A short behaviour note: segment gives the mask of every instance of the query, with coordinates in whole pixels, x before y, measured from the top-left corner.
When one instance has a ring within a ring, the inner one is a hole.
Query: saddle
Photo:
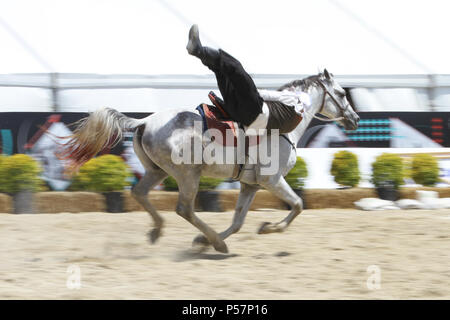
[[[203,123],[203,132],[212,129],[218,130],[224,139],[216,140],[212,137],[215,142],[228,147],[236,147],[238,143],[239,133],[243,133],[243,127],[232,119],[223,108],[223,101],[211,91],[208,96],[213,105],[204,104],[200,104],[196,109],[202,117]],[[245,149],[247,154],[248,147],[259,144],[260,140],[259,137],[251,139],[247,136],[245,138]]]

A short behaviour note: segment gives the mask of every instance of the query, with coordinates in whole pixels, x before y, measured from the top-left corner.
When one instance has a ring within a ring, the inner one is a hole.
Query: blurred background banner
[[[450,147],[450,113],[440,112],[421,112],[419,117],[415,112],[359,112],[361,118],[358,130],[348,131],[336,124],[326,124],[314,119],[298,143],[297,148],[445,148]],[[0,119],[0,154],[27,153],[44,140],[53,140],[49,135],[45,134],[45,129],[58,136],[68,136],[73,128],[72,124],[83,117],[87,116],[87,113],[75,112],[62,112],[58,113],[46,112],[2,112]],[[124,112],[128,116],[142,119],[151,113],[134,113]],[[116,153],[121,153],[120,145],[114,149]]]
[[[414,112],[360,112],[361,117],[359,130],[348,132],[336,124],[324,124],[315,120],[308,129],[298,144],[298,155],[305,158],[311,173],[305,187],[318,188],[322,187],[333,188],[337,186],[330,175],[329,170],[334,153],[342,149],[351,148],[360,160],[360,170],[369,178],[371,170],[370,165],[377,155],[390,150],[390,152],[403,154],[418,153],[431,153],[438,157],[442,173],[442,178],[450,183],[449,163],[450,159],[450,132],[448,126],[450,122],[450,113],[434,112],[422,112],[419,117]],[[64,176],[64,162],[55,155],[55,151],[64,140],[55,138],[54,136],[63,137],[71,134],[74,122],[87,115],[86,113],[65,112],[61,113],[41,112],[3,112],[0,118],[0,153],[10,155],[16,153],[24,153],[29,154],[41,162],[44,170],[44,178],[53,190],[65,190],[71,183]],[[104,150],[102,154],[113,153],[121,156],[129,165],[137,178],[144,174],[144,169],[135,154],[132,145],[132,132],[125,133],[125,139],[111,150]],[[150,113],[126,113],[127,116],[138,118],[146,117]],[[371,186],[370,182],[361,186]],[[46,134],[47,129],[52,135]]]

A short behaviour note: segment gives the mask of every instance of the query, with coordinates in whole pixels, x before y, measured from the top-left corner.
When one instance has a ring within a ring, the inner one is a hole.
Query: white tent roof
[[[400,1],[320,0],[265,0],[256,2],[237,0],[189,0],[115,0],[101,1],[79,0],[0,1],[0,73],[68,72],[83,73],[172,74],[209,74],[208,70],[198,61],[187,54],[185,47],[190,23],[198,23],[204,45],[222,48],[238,58],[250,73],[303,74],[316,73],[318,67],[325,66],[335,74],[403,74],[450,73],[449,44],[445,39],[444,31],[450,30],[448,2],[434,0]]]

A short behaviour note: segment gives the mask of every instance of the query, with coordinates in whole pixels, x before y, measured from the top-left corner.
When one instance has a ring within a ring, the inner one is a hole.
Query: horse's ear
[[[331,78],[332,78],[330,74],[327,70],[328,69],[324,69],[324,73],[325,77],[327,80],[331,80]]]

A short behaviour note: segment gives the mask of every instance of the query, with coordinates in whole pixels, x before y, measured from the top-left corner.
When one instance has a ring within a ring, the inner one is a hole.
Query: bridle
[[[318,114],[322,112],[325,106],[325,103],[327,95],[331,98],[334,103],[339,109],[341,111],[341,115],[340,117],[332,118],[326,118],[318,116],[319,115],[312,114],[312,118],[313,117],[321,121],[328,122],[343,120],[346,119],[344,115],[349,106],[348,102],[345,106],[345,107],[341,106],[341,105],[336,98],[328,89],[323,82],[319,79],[317,81],[324,91],[321,108],[318,112]]]

